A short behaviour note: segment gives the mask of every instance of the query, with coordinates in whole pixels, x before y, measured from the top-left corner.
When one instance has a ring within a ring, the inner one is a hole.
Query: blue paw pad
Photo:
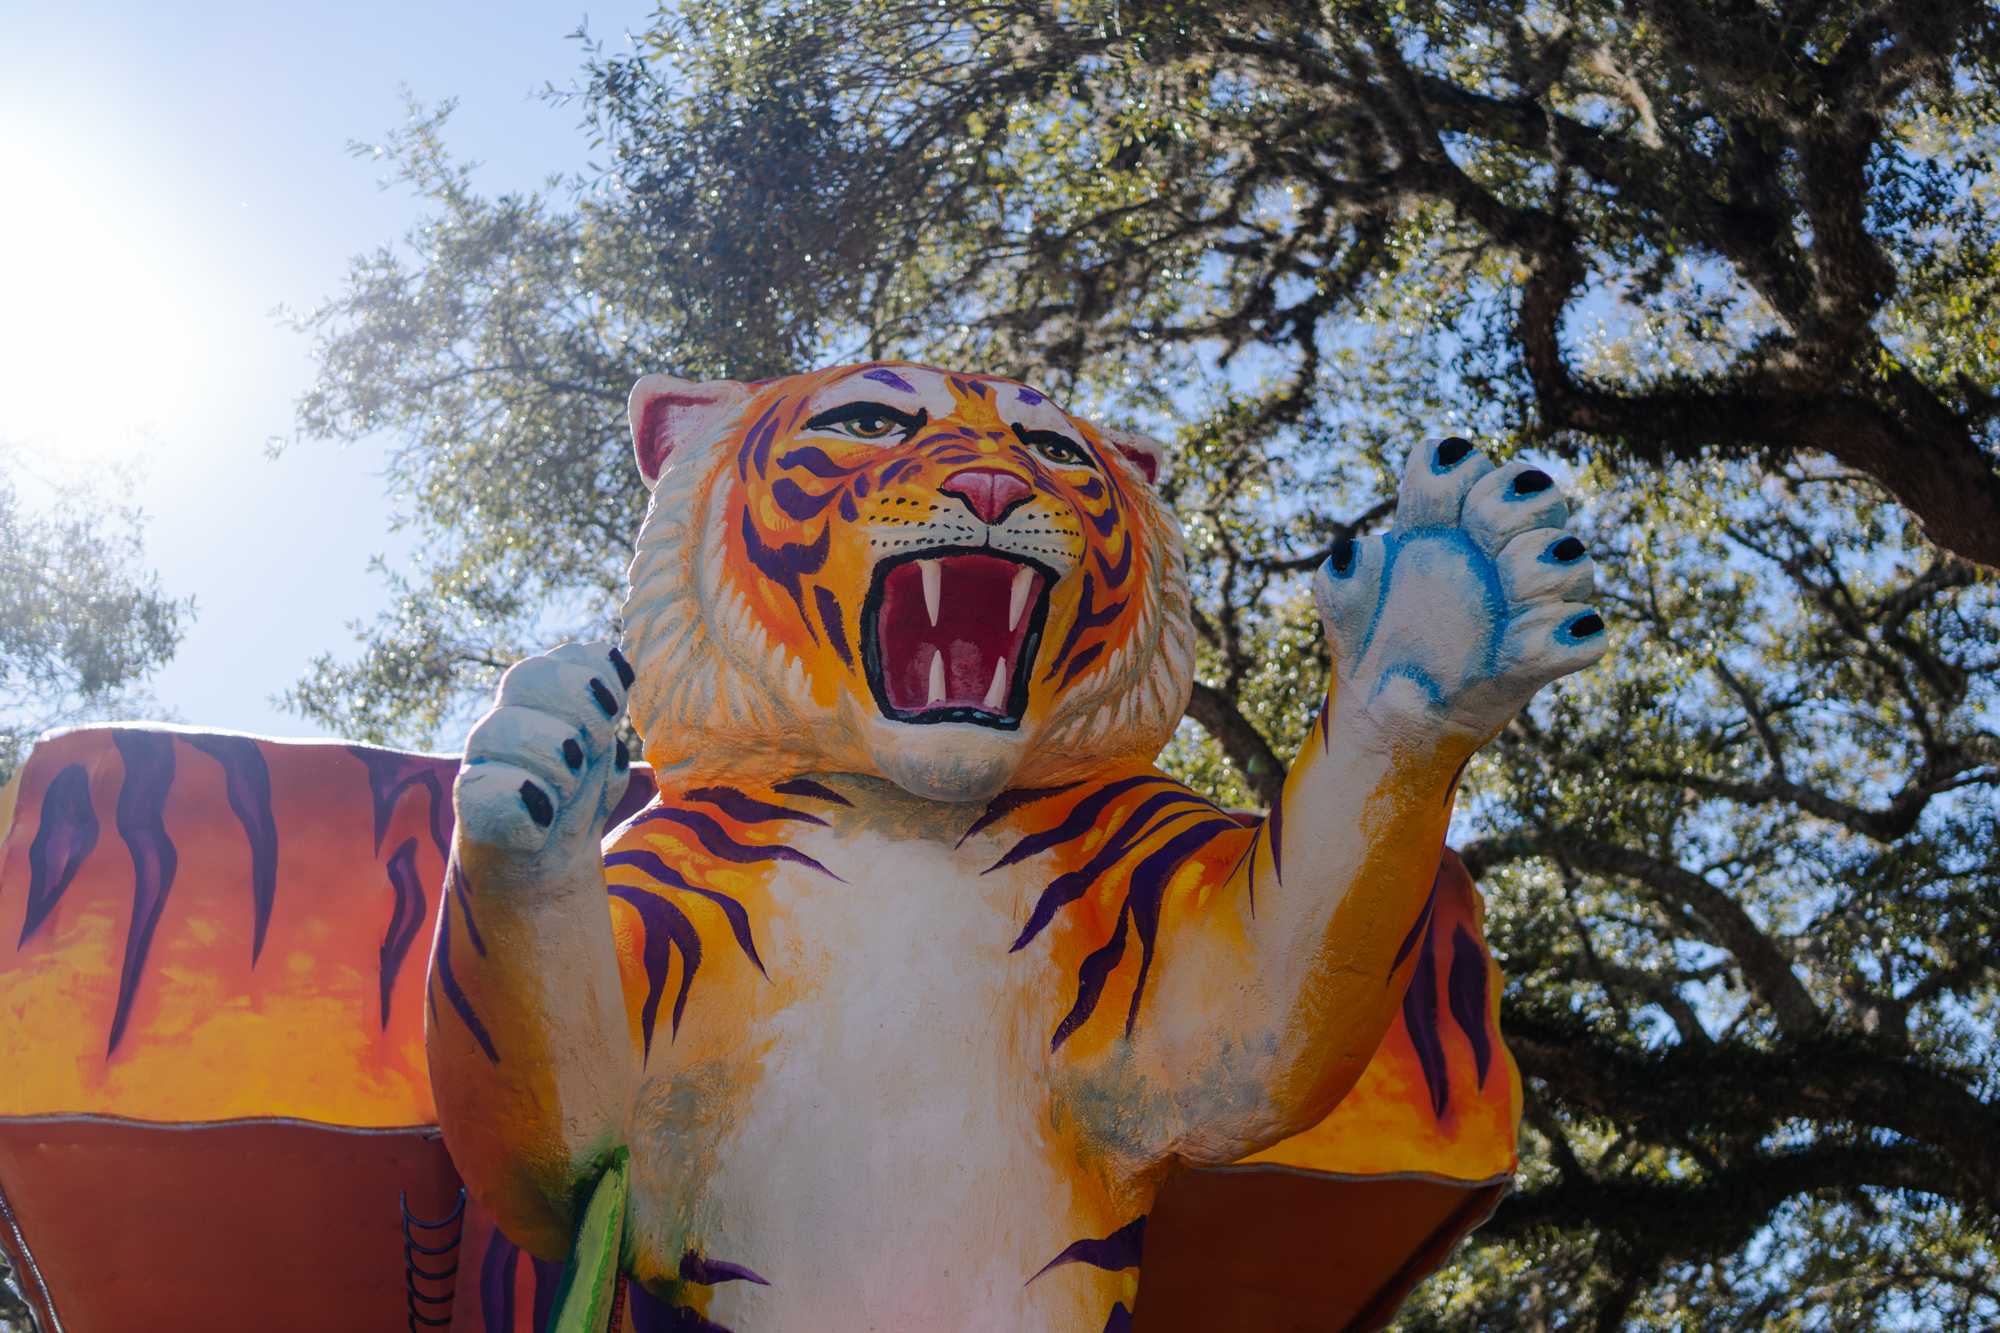
[[[1553,479],[1546,473],[1538,469],[1530,469],[1520,473],[1514,478],[1509,492],[1510,498],[1520,498],[1540,493],[1549,489],[1553,484]]]
[[[1343,537],[1334,544],[1325,565],[1332,576],[1339,578],[1350,577],[1356,568],[1357,544],[1352,537]]]
[[[1570,644],[1580,643],[1603,633],[1605,624],[1595,612],[1586,612],[1574,617],[1557,629],[1556,636],[1560,641]]]
[[[1544,562],[1563,565],[1572,564],[1581,559],[1587,553],[1583,543],[1573,536],[1565,536],[1550,546],[1541,557]]]
[[[1448,472],[1472,454],[1474,446],[1468,441],[1459,437],[1450,437],[1439,442],[1435,449],[1432,465],[1433,473],[1442,474]]]

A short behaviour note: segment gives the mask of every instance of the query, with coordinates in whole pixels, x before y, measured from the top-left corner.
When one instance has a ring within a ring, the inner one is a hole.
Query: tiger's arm
[[[1395,527],[1385,536],[1341,544],[1315,578],[1315,595],[1336,664],[1325,704],[1289,774],[1280,801],[1232,868],[1161,902],[1156,987],[1131,1035],[1136,1072],[1175,1088],[1168,1151],[1188,1160],[1225,1161],[1307,1128],[1328,1113],[1366,1067],[1396,1012],[1402,992],[1388,983],[1438,867],[1457,778],[1467,760],[1546,682],[1593,662],[1604,649],[1603,625],[1585,604],[1594,578],[1582,545],[1561,528],[1568,510],[1547,476],[1521,463],[1497,469],[1462,440],[1420,446],[1405,472]]]
[[[564,1257],[588,1186],[622,1141],[641,1068],[623,997],[600,851],[600,834],[611,803],[624,788],[628,761],[614,731],[630,670],[608,645],[569,645],[517,664],[503,676],[494,708],[473,728],[454,794],[457,817],[451,877],[440,909],[429,980],[428,1055],[440,1121],[449,1149],[471,1192],[492,1210],[509,1236],[545,1260]]]

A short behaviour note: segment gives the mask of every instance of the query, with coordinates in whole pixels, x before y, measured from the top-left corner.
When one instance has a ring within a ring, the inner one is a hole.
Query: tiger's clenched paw
[[[628,747],[616,737],[633,671],[618,650],[608,643],[571,644],[515,664],[501,678],[493,708],[473,726],[456,782],[455,802],[460,829],[467,840],[524,856],[581,846],[594,850],[629,763]]]
[[[1452,437],[1418,446],[1405,466],[1394,524],[1386,534],[1340,542],[1314,578],[1314,594],[1336,662],[1338,707],[1359,710],[1400,734],[1451,729],[1483,741],[1499,730],[1543,684],[1594,662],[1607,647],[1603,623],[1588,603],[1594,588],[1594,568],[1583,543],[1563,528],[1569,508],[1551,477],[1524,461],[1497,467],[1466,441]]]

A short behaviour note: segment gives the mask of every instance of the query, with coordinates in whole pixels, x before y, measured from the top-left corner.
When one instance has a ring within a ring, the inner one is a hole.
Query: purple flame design
[[[1453,955],[1447,975],[1447,994],[1450,1010],[1455,1021],[1468,1038],[1474,1054],[1477,1086],[1482,1088],[1493,1056],[1485,1023],[1487,1010],[1487,967],[1477,941],[1460,925],[1453,932]]]
[[[391,918],[379,952],[380,1027],[386,1030],[391,1010],[392,990],[402,964],[423,922],[427,901],[415,868],[416,838],[408,838],[395,849],[387,865],[387,872],[394,899]]]
[[[177,868],[177,851],[163,824],[164,808],[174,771],[172,740],[169,734],[121,728],[111,734],[124,762],[124,778],[117,801],[115,825],[132,858],[134,867],[133,909],[122,966],[118,994],[107,1045],[107,1057],[115,1050],[124,1033],[153,935],[163,911]]]
[[[1449,1074],[1438,1026],[1437,972],[1434,954],[1428,942],[1420,952],[1403,1004],[1404,1020],[1429,1092],[1434,1116],[1441,1118],[1450,1099]]]
[[[182,739],[217,761],[224,774],[227,800],[246,836],[251,852],[251,887],[253,907],[252,965],[260,958],[274,906],[276,890],[278,835],[272,808],[272,794],[268,765],[256,742],[247,737],[226,735],[187,735]]]
[[[101,829],[91,802],[88,773],[82,764],[73,763],[60,770],[48,785],[42,803],[36,835],[29,848],[30,879],[25,917],[18,943],[23,946],[52,911],[95,846]]]
[[[431,835],[441,857],[448,856],[454,817],[442,775],[455,767],[448,761],[361,746],[348,746],[348,752],[361,761],[367,770],[373,804],[375,849],[380,850],[396,805],[404,792],[419,785],[428,792]]]

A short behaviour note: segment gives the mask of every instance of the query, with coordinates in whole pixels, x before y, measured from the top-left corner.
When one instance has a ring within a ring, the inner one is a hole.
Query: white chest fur
[[[756,1088],[726,1120],[705,1114],[701,1073],[656,1065],[633,1136],[638,1206],[660,1210],[638,1224],[667,1244],[676,1231],[708,1257],[751,1267],[770,1285],[735,1282],[715,1287],[709,1316],[737,1330],[1039,1330],[1095,1327],[1108,1307],[1102,1274],[1071,1264],[1029,1284],[1036,1271],[1072,1241],[1111,1230],[1075,1193],[1073,1165],[1055,1134],[1046,1073],[1048,1015],[1030,1011],[1025,991],[1042,961],[1006,951],[1041,880],[1013,868],[981,876],[982,863],[942,842],[864,831],[816,836],[805,843],[845,884],[790,866],[773,885],[774,912],[763,947],[772,976],[806,981],[806,997],[745,1026],[742,1055]]]

